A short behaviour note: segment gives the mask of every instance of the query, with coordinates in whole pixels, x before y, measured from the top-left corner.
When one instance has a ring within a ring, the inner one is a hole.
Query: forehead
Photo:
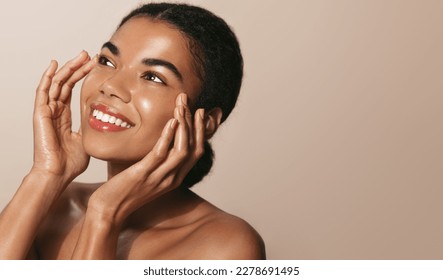
[[[140,61],[145,58],[155,58],[167,60],[175,65],[184,71],[189,70],[193,70],[193,57],[189,50],[187,40],[180,31],[170,24],[163,21],[155,20],[145,17],[134,17],[121,26],[112,36],[110,41],[115,44],[118,48],[122,57],[136,59]]]

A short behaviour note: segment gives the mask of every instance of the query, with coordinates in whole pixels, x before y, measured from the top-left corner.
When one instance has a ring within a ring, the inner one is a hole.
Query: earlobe
[[[204,123],[205,121],[205,138],[208,139],[212,138],[212,137],[215,133],[220,125],[223,113],[221,109],[222,108],[217,107],[210,110],[206,113],[205,114]]]

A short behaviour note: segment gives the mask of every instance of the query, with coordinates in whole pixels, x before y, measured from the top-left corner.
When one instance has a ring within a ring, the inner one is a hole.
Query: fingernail
[[[200,116],[202,120],[204,119],[204,115],[205,111],[204,109],[200,109],[199,112]]]
[[[180,115],[179,107],[177,105],[174,109],[174,118]]]
[[[82,58],[84,59],[85,58],[84,56],[86,53],[86,57],[87,57],[89,56],[86,51],[82,50],[75,58],[75,60],[78,60]]]
[[[170,128],[174,129],[177,122],[177,120],[176,119],[172,119],[170,122]]]
[[[48,67],[47,66],[47,70],[51,67],[54,60],[51,60]]]
[[[98,60],[98,55],[96,55],[92,57],[91,60],[92,62],[91,63],[95,64]]]
[[[181,94],[181,98],[182,104],[187,105],[187,95],[185,94]]]
[[[50,61],[49,65],[45,71],[47,72],[50,71],[51,68],[54,67],[55,67],[56,70],[58,66],[56,59],[55,61],[54,59]]]

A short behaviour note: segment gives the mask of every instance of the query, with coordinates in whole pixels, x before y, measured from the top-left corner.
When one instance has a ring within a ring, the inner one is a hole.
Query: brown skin
[[[244,221],[222,211],[187,189],[178,188],[183,179],[202,154],[204,141],[215,133],[221,121],[221,111],[218,107],[206,112],[199,108],[192,117],[191,109],[199,93],[201,82],[197,77],[192,56],[187,48],[187,41],[179,32],[167,23],[141,18],[133,18],[123,25],[109,40],[118,50],[108,46],[103,48],[100,56],[92,59],[84,52],[57,71],[57,63],[52,61],[37,90],[34,115],[34,165],[11,201],[0,216],[0,259],[38,258],[50,259],[265,259],[263,242],[255,230]],[[102,104],[127,117],[132,123],[132,127],[119,132],[104,132],[93,129],[89,124],[92,104]],[[108,181],[91,185],[71,182],[87,168],[90,156],[108,161]],[[71,131],[70,99],[72,87],[86,75],[81,94],[82,130],[78,133]],[[164,60],[174,65],[182,78],[163,65],[147,65],[141,62],[146,58]]]

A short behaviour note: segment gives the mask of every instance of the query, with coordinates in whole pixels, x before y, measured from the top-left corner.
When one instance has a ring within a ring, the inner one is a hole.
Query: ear
[[[212,109],[205,113],[204,124],[205,122],[205,137],[206,139],[210,139],[214,135],[218,128],[221,122],[222,116],[223,114],[221,108],[217,107]]]

